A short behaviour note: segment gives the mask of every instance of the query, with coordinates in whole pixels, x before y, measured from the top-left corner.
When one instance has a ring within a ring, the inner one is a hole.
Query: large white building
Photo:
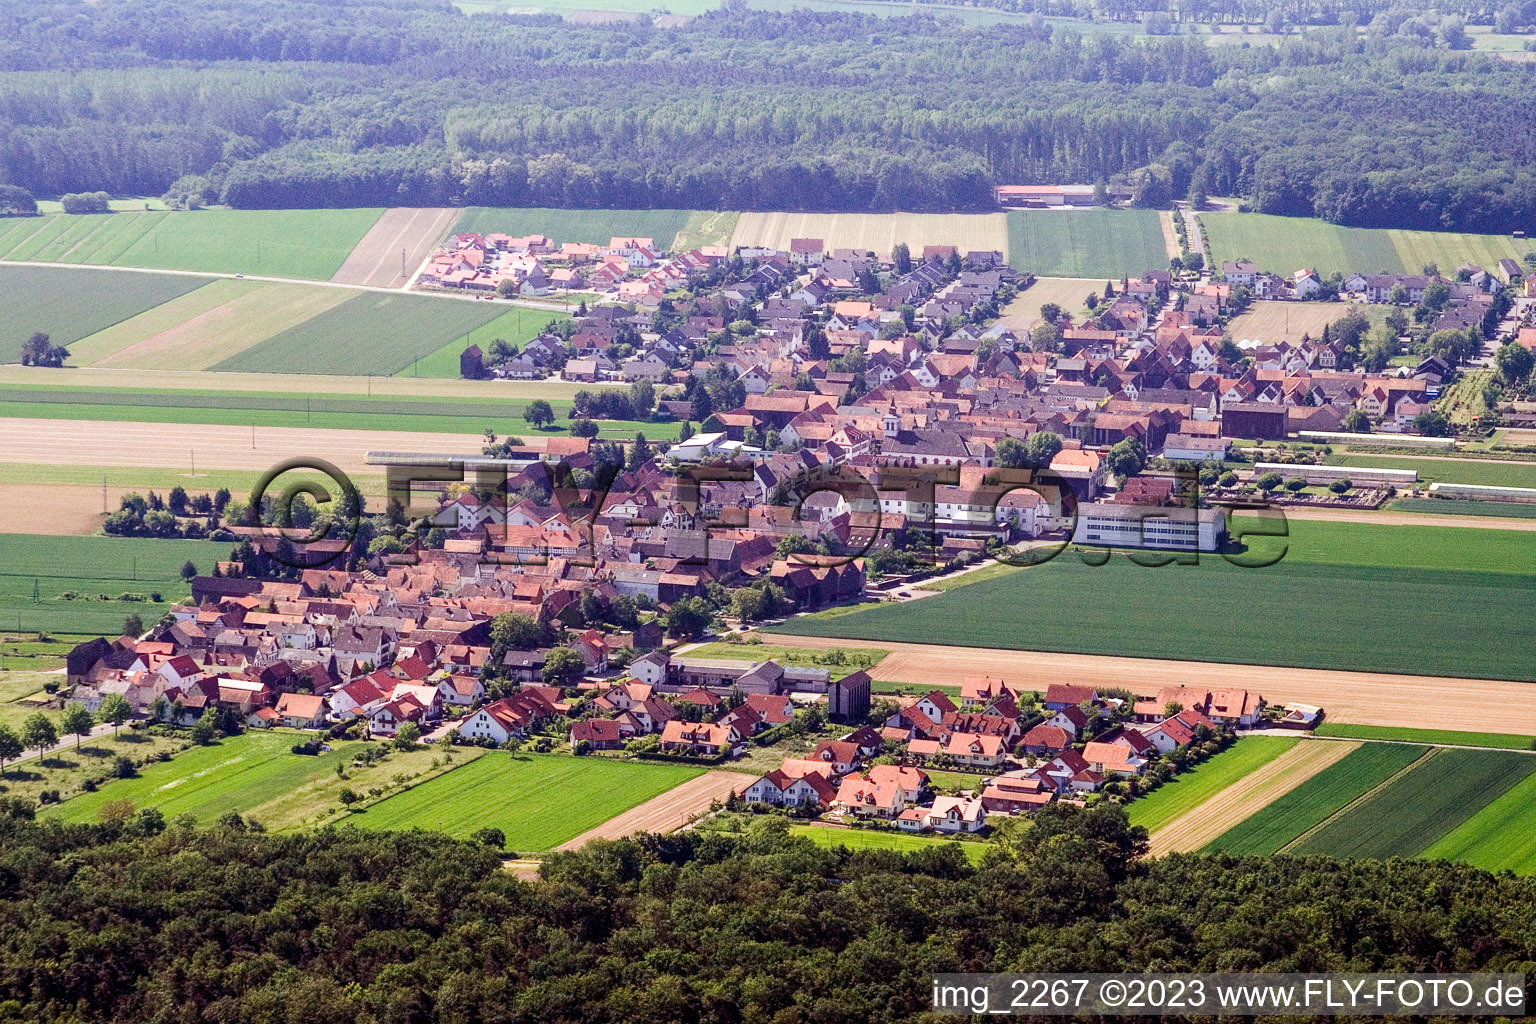
[[[1224,544],[1227,532],[1224,512],[1209,508],[1157,507],[1102,503],[1084,503],[1078,507],[1078,517],[1072,540],[1076,544],[1114,547],[1193,551],[1217,551]]]

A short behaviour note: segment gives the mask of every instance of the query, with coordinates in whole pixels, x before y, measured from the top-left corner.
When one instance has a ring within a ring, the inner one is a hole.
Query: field
[[[1284,275],[1303,267],[1323,273],[1418,273],[1426,264],[1435,263],[1444,274],[1469,261],[1491,270],[1501,257],[1518,259],[1530,249],[1527,241],[1503,235],[1491,235],[1343,227],[1320,220],[1247,213],[1204,213],[1200,220],[1209,240],[1215,262],[1252,258],[1261,269]]]
[[[1456,828],[1422,851],[1422,856],[1463,862],[1491,871],[1510,870],[1518,874],[1536,874],[1536,774],[1528,775]]]
[[[1231,322],[1227,332],[1239,343],[1251,340],[1272,344],[1281,341],[1299,342],[1304,333],[1314,339],[1320,338],[1325,326],[1345,316],[1353,307],[1338,303],[1302,302],[1255,300],[1247,310]],[[1386,307],[1377,305],[1355,306],[1363,310],[1374,324],[1383,321],[1387,311]]]
[[[825,827],[821,826],[791,826],[790,835],[808,839],[817,846],[828,849],[843,847],[852,850],[887,850],[908,854],[954,846],[959,848],[972,864],[980,863],[992,844],[973,841],[960,841],[931,836],[911,835],[892,831]]]
[[[925,245],[953,245],[960,251],[1008,251],[1008,233],[1004,214],[898,214],[742,213],[731,242],[732,246],[767,246],[787,252],[792,238],[811,237],[824,239],[826,249],[848,248],[890,253],[896,244],[905,242],[916,257]]]
[[[372,829],[406,829],[418,827],[465,839],[482,828],[500,828],[505,834],[508,849],[523,851],[550,850],[619,814],[702,773],[700,769],[686,766],[619,762],[605,759],[491,752],[471,764],[385,800],[347,819],[349,823]]]
[[[202,573],[211,572],[214,562],[228,556],[229,545],[204,541],[83,537],[46,537],[30,535],[0,534],[0,628],[118,635],[126,616],[137,613],[148,626],[169,610],[171,600],[183,598],[189,590],[178,574],[183,563],[191,559]],[[117,600],[124,593],[139,595],[143,600]],[[146,599],[155,591],[164,598],[157,604]],[[81,596],[71,600],[61,596],[69,590]]]
[[[1275,853],[1426,754],[1423,747],[1384,743],[1364,743],[1335,764],[1232,827],[1208,844],[1207,851],[1219,850],[1239,855]]]
[[[193,290],[207,282],[199,278],[171,275],[157,275],[98,270],[61,271],[39,268],[0,266],[0,357],[0,362],[19,362],[22,345],[36,331],[48,333],[53,344],[66,346]]]
[[[756,662],[772,659],[786,666],[828,668],[834,680],[859,670],[867,670],[884,657],[887,652],[878,649],[860,648],[837,649],[832,651],[815,651],[762,644],[736,644],[712,641],[682,652],[679,657],[740,659]]]
[[[472,330],[500,316],[508,308],[492,302],[455,301],[404,294],[363,293],[212,366],[217,370],[336,374],[366,370],[386,376],[406,368],[418,357],[428,356]]]
[[[1531,750],[1535,742],[1532,737],[1501,733],[1482,733],[1445,730],[1411,729],[1364,725],[1325,723],[1315,730],[1316,735],[1343,738],[1379,740],[1389,740],[1451,746],[1495,747],[1518,750]]]
[[[1536,756],[1515,753],[1443,749],[1433,753],[1358,804],[1347,809],[1296,844],[1292,852],[1300,854],[1319,853],[1337,857],[1380,858],[1415,855],[1448,834],[1536,769]]]
[[[56,215],[28,219],[0,234],[0,258],[9,259],[274,276],[326,281],[336,272],[379,217],[380,209],[256,210],[209,209],[191,212],[131,212],[91,215]]]
[[[1063,211],[1041,210],[1007,212],[1007,250],[1012,267],[1039,275],[1098,279],[1101,292],[1104,280],[1135,276],[1150,269],[1167,269],[1169,260],[1158,213],[1150,210],[1091,209]]]
[[[1461,483],[1528,488],[1536,488],[1536,462],[1528,463],[1501,461],[1478,461],[1474,459],[1437,459],[1425,457],[1407,457],[1377,454],[1345,455],[1329,455],[1327,464],[1343,466],[1369,466],[1378,468],[1411,469],[1417,471],[1421,480],[1431,482]]]
[[[461,212],[452,208],[393,208],[385,211],[359,241],[331,279],[338,282],[376,287],[403,287],[416,270],[446,236]]]
[[[937,636],[952,645],[1414,674],[1526,680],[1536,679],[1536,667],[1506,639],[1526,630],[1523,608],[1536,596],[1536,551],[1522,532],[1413,526],[1408,527],[1292,520],[1285,558],[1266,568],[1241,568],[1206,554],[1196,566],[1140,567],[1121,554],[1095,569],[1070,550],[1045,565],[965,586],[923,600],[881,605],[837,618],[796,618],[764,632],[885,642]],[[1382,624],[1412,620],[1416,642],[1404,645],[1398,632]],[[1317,612],[1320,596],[1347,593],[1349,600],[1329,600],[1326,617]],[[1277,550],[1269,541],[1254,542],[1263,551]]]
[[[1388,511],[1438,515],[1458,515],[1493,518],[1536,519],[1536,504],[1431,498],[1399,498],[1388,506]]]
[[[487,351],[492,341],[499,338],[508,342],[518,349],[538,335],[551,320],[567,320],[570,315],[525,308],[513,307],[494,319],[449,342],[439,349],[397,372],[398,376],[428,377],[446,379],[459,377],[461,353],[472,345],[479,345],[483,353]]]
[[[1021,292],[1002,312],[1002,323],[1021,335],[1039,322],[1041,305],[1053,303],[1075,316],[1085,311],[1084,300],[1089,293],[1100,294],[1105,282],[1101,279],[1040,277],[1028,288]]]
[[[578,210],[542,208],[469,207],[462,212],[451,233],[504,233],[515,236],[542,234],[559,243],[569,242],[606,243],[613,237],[648,237],[664,248],[670,249],[679,232],[690,230],[702,238],[706,233],[703,226],[712,215],[707,211],[671,210]]]
[[[1255,736],[1242,738],[1225,750],[1175,777],[1145,797],[1134,800],[1127,807],[1131,824],[1145,827],[1150,831],[1155,831],[1288,751],[1300,742],[1299,738]]]

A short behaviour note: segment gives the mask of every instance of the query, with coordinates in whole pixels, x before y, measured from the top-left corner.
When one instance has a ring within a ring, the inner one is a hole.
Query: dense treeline
[[[1407,12],[1376,12],[1382,29],[1323,28],[1270,47],[1210,47],[1194,36],[1143,38],[1064,31],[1045,21],[972,29],[951,20],[722,9],[666,31],[645,23],[577,27],[549,17],[467,17],[436,0],[212,0],[42,1],[0,8],[0,181],[44,196],[103,190],[119,195],[164,194],[177,202],[258,207],[442,204],[829,210],[993,210],[992,186],[1007,182],[1095,181],[1155,172],[1165,194],[1241,194],[1266,212],[1315,214],[1343,223],[1498,230],[1536,224],[1536,106],[1532,68],[1447,50],[1440,36],[1409,31]]]
[[[0,939],[8,953],[0,981],[0,1018],[34,1021],[430,1022],[756,1022],[842,1024],[924,1019],[932,972],[1005,970],[1414,971],[1532,969],[1534,882],[1439,862],[1178,856],[1144,863],[1145,830],[1129,828],[1117,807],[1083,811],[1057,805],[976,869],[950,847],[917,854],[824,851],[784,833],[782,823],[766,818],[740,839],[703,832],[604,843],[550,860],[540,883],[518,882],[490,848],[426,833],[382,834],[346,829],[270,837],[233,816],[204,831],[150,812],[95,827],[0,820]]]

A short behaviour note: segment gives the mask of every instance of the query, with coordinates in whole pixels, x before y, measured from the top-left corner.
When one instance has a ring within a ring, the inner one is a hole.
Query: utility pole
[[[407,256],[407,251],[402,248],[401,255],[401,277],[408,277]]]
[[[108,513],[107,481],[104,474],[102,484],[102,510],[104,515]]]

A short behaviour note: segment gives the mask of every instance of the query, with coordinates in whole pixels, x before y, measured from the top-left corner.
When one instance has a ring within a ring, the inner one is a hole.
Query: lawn
[[[1145,797],[1134,800],[1126,806],[1130,822],[1153,831],[1182,815],[1295,746],[1300,738],[1255,736],[1241,739],[1216,755],[1175,777]]]
[[[1098,279],[1100,292],[1105,280],[1138,275],[1150,269],[1167,269],[1169,259],[1157,210],[1092,209],[1063,211],[1041,210],[1007,212],[1008,253],[1011,265],[1017,269],[1044,276]]]
[[[958,847],[972,864],[978,864],[992,845],[988,843],[973,841],[961,841],[932,836],[912,835],[891,831],[868,829],[837,828],[818,826],[792,826],[790,835],[808,839],[819,847],[830,849],[841,847],[851,850],[887,850],[907,854],[953,846]]]
[[[1286,217],[1249,213],[1207,213],[1200,216],[1216,262],[1252,258],[1261,269],[1285,275],[1303,266],[1324,273],[1419,273],[1423,266],[1433,262],[1446,274],[1467,261],[1491,270],[1500,258],[1518,259],[1529,250],[1529,242],[1506,235],[1494,235],[1343,227],[1313,218]]]
[[[747,660],[755,662],[773,660],[787,666],[825,668],[829,669],[833,678],[841,678],[855,671],[870,669],[887,655],[888,651],[882,649],[853,647],[823,650],[745,643],[709,642],[677,655],[683,658],[718,658]]]
[[[416,358],[429,356],[463,335],[499,317],[508,308],[493,302],[459,301],[415,295],[365,292],[214,365],[213,369],[222,370],[328,374],[392,374],[407,369]]]
[[[962,253],[975,250],[1008,252],[1008,234],[1004,213],[975,214],[853,213],[741,213],[731,244],[735,246],[765,246],[787,251],[793,238],[822,238],[827,251],[843,247],[889,254],[897,243],[905,243],[916,257],[926,245],[954,246]]]
[[[1046,303],[1057,305],[1075,317],[1086,312],[1084,301],[1089,293],[1100,294],[1105,280],[1094,278],[1073,278],[1039,277],[1036,281],[1017,295],[1013,302],[1003,309],[1001,322],[1021,336],[1026,333],[1041,320],[1040,309]]]
[[[557,242],[607,243],[612,237],[636,237],[651,238],[664,249],[670,250],[678,233],[693,224],[699,231],[708,215],[702,211],[678,210],[584,210],[537,208],[469,207],[462,213],[452,232],[503,233],[515,236],[542,234]]]
[[[701,769],[687,766],[621,762],[609,759],[492,752],[471,764],[387,799],[345,819],[349,823],[378,830],[422,828],[465,839],[482,828],[499,828],[505,834],[507,848],[520,851],[546,851],[702,773]]]
[[[117,635],[127,615],[138,614],[147,626],[169,610],[171,601],[184,598],[189,589],[178,575],[183,562],[191,559],[202,573],[210,572],[215,561],[227,557],[231,545],[209,541],[47,536],[0,534],[0,628]],[[117,599],[124,593],[138,595],[145,600],[125,601]],[[146,599],[156,591],[164,598],[159,604]],[[62,596],[68,590],[81,595],[70,601]]]
[[[1047,564],[911,602],[882,604],[835,618],[798,617],[764,632],[888,641],[928,640],[963,646],[1525,680],[1536,678],[1536,670],[1522,648],[1507,641],[1528,631],[1525,610],[1536,596],[1536,548],[1525,534],[1511,531],[1292,521],[1285,558],[1265,568],[1242,568],[1207,554],[1195,566],[1140,567],[1121,554],[1096,569],[1070,549]],[[1415,642],[1403,643],[1401,631],[1389,624],[1412,621]]]
[[[1422,852],[1422,856],[1458,861],[1491,871],[1510,870],[1518,874],[1536,874],[1536,773],[1527,776]]]
[[[1360,309],[1374,324],[1384,321],[1388,308],[1380,305],[1354,305],[1330,302],[1303,302],[1258,300],[1230,323],[1227,332],[1239,343],[1252,340],[1272,344],[1284,341],[1299,343],[1303,335],[1318,339],[1326,326],[1344,317],[1353,309]]]
[[[1355,739],[1390,740],[1451,746],[1493,747],[1517,750],[1532,750],[1536,743],[1536,737],[1510,734],[1403,728],[1336,723],[1324,723],[1315,730],[1316,735]]]
[[[1330,820],[1295,846],[1292,852],[1300,854],[1319,853],[1337,857],[1378,858],[1416,855],[1441,839],[1536,769],[1536,756],[1517,753],[1446,749],[1437,751],[1345,813]]]
[[[980,774],[933,769],[924,769],[933,788],[950,791],[975,790],[980,787],[982,780],[987,777]]]
[[[520,351],[524,344],[540,334],[551,321],[564,321],[570,319],[569,314],[517,307],[512,307],[494,319],[481,325],[398,371],[397,376],[444,378],[458,378],[460,374],[460,354],[472,345],[479,345],[483,353],[487,352],[493,340],[502,339]]]
[[[1367,743],[1230,829],[1208,845],[1207,851],[1225,851],[1236,855],[1273,854],[1362,795],[1404,769],[1427,753],[1423,747],[1384,743]]]
[[[0,274],[0,362],[19,362],[23,343],[35,332],[47,333],[54,345],[69,345],[206,284],[206,280],[190,276],[158,275],[87,269],[71,270],[2,266]]]
[[[1536,488],[1536,463],[1504,462],[1481,462],[1469,459],[1439,459],[1415,457],[1406,458],[1380,454],[1358,455],[1333,455],[1327,458],[1330,465],[1349,466],[1369,466],[1377,468],[1410,469],[1417,471],[1422,481],[1528,488]]]

